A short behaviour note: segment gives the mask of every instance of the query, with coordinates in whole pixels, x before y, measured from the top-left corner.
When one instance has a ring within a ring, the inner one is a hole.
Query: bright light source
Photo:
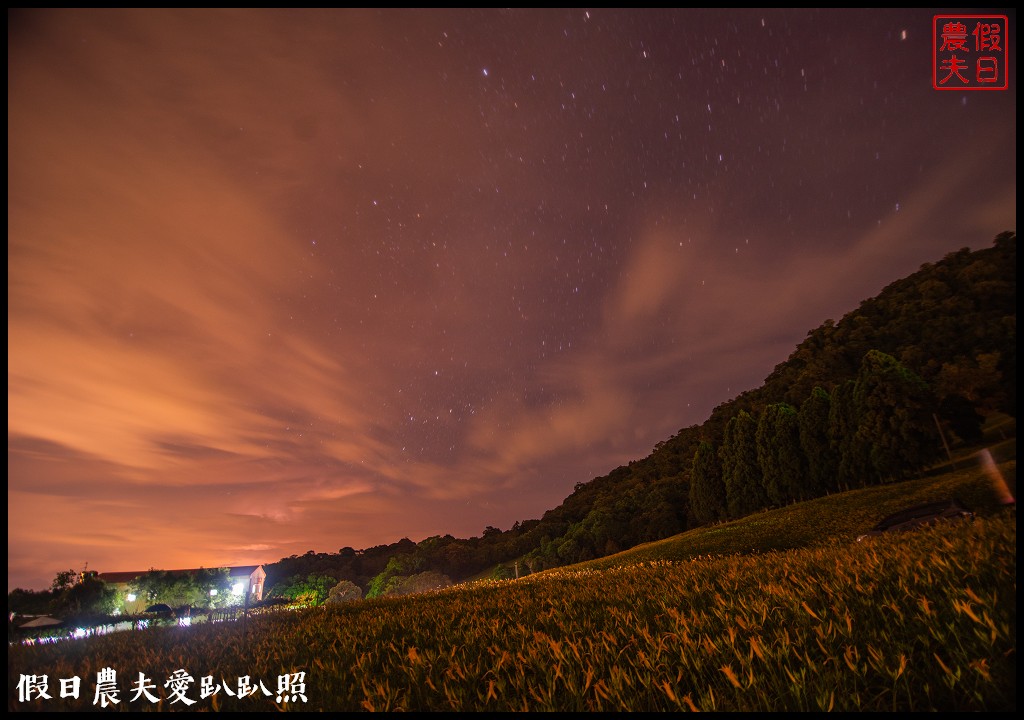
[[[242,595],[244,591],[244,583],[238,581],[232,588],[232,595],[238,596]]]
[[[128,593],[126,597],[127,601],[132,602],[136,601],[136,595],[133,593]]]
[[[217,589],[215,588],[209,591],[210,596],[216,596],[218,593]]]

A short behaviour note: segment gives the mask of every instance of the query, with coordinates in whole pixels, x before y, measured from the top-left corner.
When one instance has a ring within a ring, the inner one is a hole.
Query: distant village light
[[[231,566],[220,568],[228,572],[231,594],[240,598],[246,594],[247,589],[251,589],[252,598],[256,601],[262,600],[262,593],[266,575],[262,565],[251,566]],[[125,601],[131,603],[139,599],[137,594],[128,584],[145,576],[147,572],[112,572],[110,573],[98,573],[94,575],[106,583],[113,586]],[[203,572],[203,568],[164,571],[175,576],[189,576],[196,578]],[[211,589],[209,595],[212,599],[219,594],[219,590]],[[151,602],[159,601],[157,597],[152,597]]]

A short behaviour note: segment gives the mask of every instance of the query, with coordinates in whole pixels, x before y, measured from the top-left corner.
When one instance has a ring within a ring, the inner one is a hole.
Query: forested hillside
[[[948,445],[977,442],[984,417],[999,412],[1016,417],[1015,272],[1016,233],[1008,231],[996,237],[991,247],[976,251],[964,248],[891,285],[836,322],[829,320],[816,329],[757,387],[719,406],[702,425],[684,428],[656,446],[649,455],[577,486],[571,495],[541,518],[517,523],[508,532],[488,527],[479,538],[459,539],[447,535],[360,550],[345,547],[338,553],[306,553],[267,566],[272,592],[294,596],[322,591],[341,580],[351,580],[370,595],[407,593],[442,575],[456,582],[486,571],[506,577],[600,557],[708,523],[816,497],[835,490],[888,482],[915,474],[945,451],[937,426],[941,425]]]

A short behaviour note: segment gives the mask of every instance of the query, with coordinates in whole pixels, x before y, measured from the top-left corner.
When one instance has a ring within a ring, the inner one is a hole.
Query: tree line
[[[798,409],[786,402],[769,403],[757,417],[742,409],[728,421],[721,444],[702,441],[693,457],[689,496],[694,521],[703,524],[742,517],[755,512],[840,491],[902,479],[916,472],[941,454],[942,445],[938,423],[938,400],[927,384],[893,357],[873,349],[864,356],[857,378],[835,386],[830,394],[818,385]],[[972,436],[979,432],[982,416],[976,413]]]

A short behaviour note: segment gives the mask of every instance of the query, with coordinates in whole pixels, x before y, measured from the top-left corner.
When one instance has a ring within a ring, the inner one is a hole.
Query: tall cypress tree
[[[756,436],[757,455],[762,474],[762,482],[769,502],[776,507],[807,496],[804,478],[804,462],[799,440],[799,428],[797,414],[794,408],[786,403],[775,403],[766,407],[759,421]]]
[[[832,392],[829,419],[830,446],[833,451],[837,465],[835,481],[838,487],[845,490],[866,485],[867,476],[867,458],[861,447],[854,442],[859,423],[859,415],[854,400],[855,382],[850,380],[835,387]]]
[[[934,395],[921,378],[906,368],[893,357],[872,349],[863,359],[854,390],[854,402],[858,410],[859,421],[854,441],[867,455],[869,472],[873,482],[882,482],[907,476],[938,456],[941,450],[941,442],[934,424],[933,414],[937,406]]]
[[[723,480],[725,485],[728,516],[732,518],[742,517],[765,508],[768,504],[761,482],[761,473],[757,458],[756,432],[758,423],[746,410],[742,410],[730,419],[725,428],[723,444],[720,449],[720,456]]]
[[[722,478],[718,455],[710,442],[702,441],[697,448],[693,461],[690,491],[690,507],[698,523],[705,524],[726,518],[726,490]]]
[[[837,478],[838,464],[835,453],[830,443],[829,422],[831,399],[828,393],[819,386],[814,388],[810,395],[801,406],[798,412],[798,418],[801,449],[806,463],[806,487],[810,497],[815,497],[838,490]]]

